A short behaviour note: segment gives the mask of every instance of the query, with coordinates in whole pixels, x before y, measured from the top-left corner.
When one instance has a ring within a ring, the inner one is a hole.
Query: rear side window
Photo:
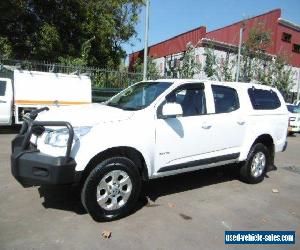
[[[248,93],[252,104],[253,109],[260,110],[273,110],[279,108],[281,105],[280,101],[276,93],[277,92],[275,92],[271,90],[267,90],[251,88],[252,89],[248,89]]]
[[[240,107],[238,95],[235,89],[228,87],[216,85],[212,85],[212,90],[214,98],[215,108],[215,113],[224,113],[231,112],[238,109]]]
[[[0,96],[4,96],[6,91],[6,81],[0,81]]]

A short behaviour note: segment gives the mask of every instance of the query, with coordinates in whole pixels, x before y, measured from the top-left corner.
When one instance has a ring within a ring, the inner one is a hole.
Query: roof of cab
[[[205,83],[216,84],[231,87],[238,89],[241,88],[253,88],[271,90],[271,89],[276,90],[276,88],[269,86],[255,83],[251,82],[248,83],[244,82],[233,82],[219,81],[204,79],[173,79],[169,78],[171,79],[158,79],[154,81],[165,82],[171,82],[175,84],[188,83],[197,83],[201,82]]]

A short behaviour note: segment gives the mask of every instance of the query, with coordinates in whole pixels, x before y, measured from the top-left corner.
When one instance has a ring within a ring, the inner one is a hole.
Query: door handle
[[[208,124],[204,123],[202,126],[203,129],[210,129],[212,126]]]
[[[7,101],[0,100],[0,103],[7,103]]]
[[[236,122],[240,125],[244,125],[245,123],[245,121],[240,120]]]

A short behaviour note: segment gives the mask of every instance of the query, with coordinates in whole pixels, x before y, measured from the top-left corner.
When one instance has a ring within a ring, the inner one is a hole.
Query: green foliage
[[[261,70],[262,64],[267,65],[266,61],[270,60],[269,56],[265,54],[266,49],[272,44],[271,36],[272,34],[270,30],[267,30],[264,23],[260,22],[252,27],[249,31],[249,36],[247,40],[243,44],[241,52],[241,60],[240,73],[239,80],[247,82],[251,81],[255,75],[255,71]]]
[[[126,71],[110,71],[100,70],[96,70],[91,74],[92,84],[93,82],[93,87],[100,88],[124,88],[138,81],[142,81],[142,74],[130,73]]]
[[[276,58],[273,65],[274,69],[273,72],[274,70],[273,76],[274,80],[274,84],[281,92],[287,94],[290,89],[293,85],[293,79],[294,73],[292,69],[292,67],[288,66],[287,63],[286,58],[283,56],[281,55],[277,57]]]
[[[227,52],[225,57],[222,57],[218,58],[214,52],[214,50],[212,46],[212,44],[208,45],[210,46],[204,48],[205,63],[204,67],[204,71],[209,79],[223,81],[233,81],[234,75],[233,71],[234,69],[235,64],[235,60],[231,58],[231,53]]]
[[[272,45],[271,35],[271,31],[266,29],[264,23],[259,23],[249,30],[249,38],[243,43],[241,53],[240,75],[238,80],[245,82],[253,81],[258,83],[277,87],[283,94],[286,94],[292,86],[294,73],[292,69],[288,64],[288,57],[285,55],[278,55],[272,59],[272,56],[265,53],[268,47]],[[233,81],[235,78],[237,57],[235,58],[228,52],[225,57],[218,58],[214,52],[212,44],[204,49],[205,50],[204,54],[206,58],[204,67],[204,71],[208,78],[216,80],[227,81]]]
[[[175,62],[173,60],[172,62],[172,57],[171,60],[168,60],[167,61],[168,66],[166,72],[167,77],[172,78],[179,78],[179,69]]]
[[[200,63],[196,61],[195,47],[190,43],[188,44],[187,45],[187,49],[183,55],[182,64],[179,69],[179,77],[182,78],[193,78],[195,74],[196,74],[200,73],[201,69],[201,65]]]
[[[282,94],[286,95],[294,83],[293,79],[294,73],[291,66],[289,66],[287,62],[287,58],[283,55],[279,55],[272,59],[267,60],[262,63],[258,64],[253,72],[253,76],[251,80],[266,85],[273,86],[279,89]]]
[[[45,24],[41,26],[38,32],[37,36],[36,47],[33,48],[33,54],[41,58],[48,58],[54,55],[57,56],[59,55],[58,52],[61,51],[62,44],[60,42],[60,35],[58,31],[55,26],[50,25],[46,23]]]
[[[167,72],[166,73],[168,77],[173,78],[192,78],[197,74],[201,72],[201,63],[196,61],[196,57],[195,46],[194,46],[190,43],[189,42],[186,46],[186,51],[185,51],[180,59],[175,59],[175,61],[170,60],[167,62],[168,64]]]
[[[218,76],[218,80],[223,81],[234,81],[234,71],[235,61],[234,59],[230,59],[231,54],[227,52],[225,58],[221,57],[219,60],[219,70],[216,72],[219,72]]]
[[[87,66],[88,64],[88,58],[90,53],[91,47],[91,42],[96,39],[93,36],[92,38],[84,42],[81,48],[81,50],[80,57],[76,58],[70,56],[64,57],[58,57],[58,61],[62,64],[64,65],[75,66]]]
[[[203,69],[205,73],[208,78],[213,79],[217,74],[217,57],[214,52],[214,50],[212,47],[212,45],[209,46],[204,48],[204,52],[203,54],[205,57],[205,64]]]
[[[11,46],[11,56],[18,59],[51,61],[55,61],[70,62],[73,64],[90,65],[106,68],[117,68],[121,60],[125,55],[121,45],[129,40],[132,36],[136,35],[135,27],[143,0],[107,0],[103,1],[87,0],[8,0],[4,1],[0,1],[0,36],[8,41],[5,43]],[[86,43],[89,47],[84,49]]]
[[[0,59],[9,59],[11,57],[12,53],[12,48],[10,43],[7,38],[1,37],[0,38]]]
[[[152,57],[148,57],[147,60],[147,79],[152,80],[158,79],[160,76],[160,75],[155,62],[154,62]],[[138,58],[133,66],[133,72],[138,73],[143,73],[143,69],[144,65],[143,60],[140,58]]]

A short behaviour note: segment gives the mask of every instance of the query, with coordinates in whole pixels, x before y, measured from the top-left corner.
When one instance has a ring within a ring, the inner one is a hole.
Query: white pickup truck
[[[19,135],[12,142],[12,173],[23,186],[70,184],[79,183],[81,187],[81,197],[83,205],[96,221],[117,219],[129,213],[138,199],[143,181],[150,179],[232,163],[239,163],[241,177],[248,183],[257,183],[262,181],[267,170],[273,163],[275,152],[284,151],[287,145],[288,111],[281,95],[275,88],[249,83],[229,83],[204,80],[173,80],[169,79],[136,83],[113,97],[105,103],[66,107],[47,111],[40,110],[37,118],[26,117]]]
[[[12,69],[12,78],[0,78],[0,125],[6,125],[21,124],[23,121],[23,116],[27,113],[45,106],[58,106],[91,103],[91,81],[90,77],[82,75],[74,75],[58,73],[32,71]]]

